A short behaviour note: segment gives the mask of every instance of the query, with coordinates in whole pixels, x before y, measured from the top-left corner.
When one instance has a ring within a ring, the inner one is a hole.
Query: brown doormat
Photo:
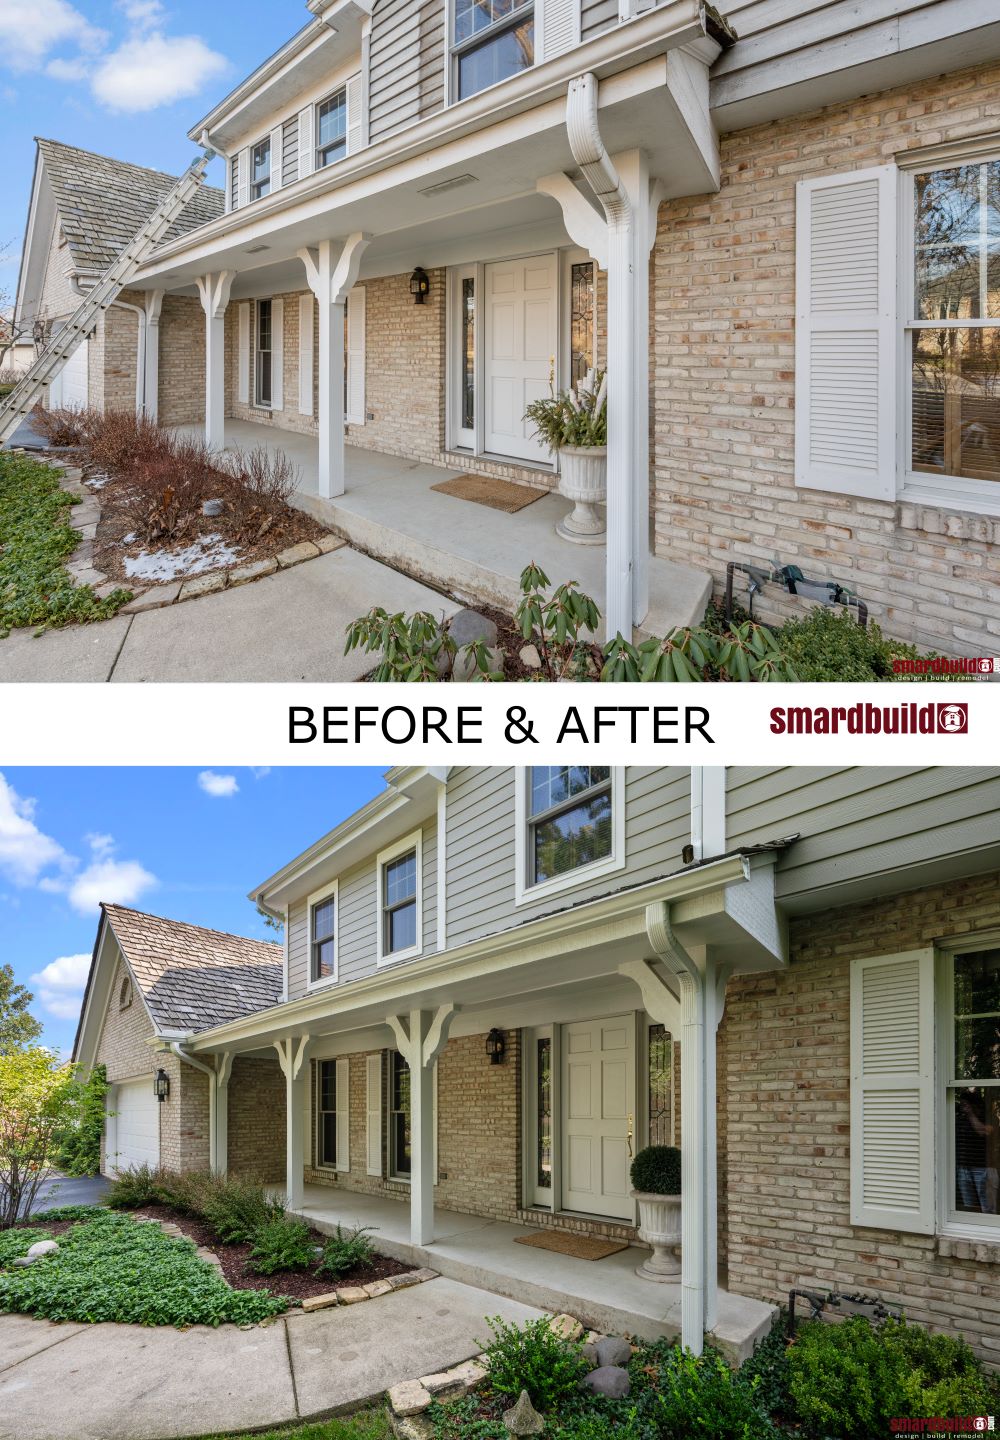
[[[630,1248],[626,1242],[553,1230],[549,1232],[542,1231],[523,1237],[516,1237],[514,1242],[589,1261],[596,1261]]]
[[[518,485],[499,478],[482,475],[470,475],[451,478],[433,485],[431,489],[507,513],[515,513],[550,493],[547,489]]]

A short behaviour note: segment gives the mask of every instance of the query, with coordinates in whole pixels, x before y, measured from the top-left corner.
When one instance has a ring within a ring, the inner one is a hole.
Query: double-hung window
[[[256,405],[269,409],[272,403],[272,356],[273,348],[272,325],[272,302],[268,300],[258,300],[256,308],[255,394]]]
[[[996,1226],[1000,1235],[1000,1021],[1000,947],[956,953],[947,960],[951,972],[946,977],[950,997],[949,1032],[945,1040],[945,1110],[949,1159],[946,1169],[952,1220],[960,1224]]]
[[[910,471],[916,476],[932,475],[975,481],[1000,481],[1000,157],[919,170],[913,174],[913,239],[912,300],[906,326],[910,408]]]
[[[455,0],[453,26],[454,95],[457,100],[462,100],[533,66],[535,59],[535,25],[533,0]]]
[[[624,802],[621,767],[589,766],[535,766],[518,775],[516,798],[517,904],[571,885],[621,867],[624,863]]]
[[[344,157],[347,152],[347,89],[344,87],[320,103],[316,110],[316,168],[321,169]]]
[[[316,897],[310,904],[310,963],[309,980],[312,985],[335,979],[337,974],[337,891]]]
[[[390,1051],[390,1107],[389,1142],[390,1176],[396,1178],[409,1179],[411,1174],[411,1105],[410,1070],[407,1062],[399,1051]]]
[[[378,939],[377,962],[382,964],[416,956],[421,950],[421,840],[418,832],[377,856],[378,893]]]
[[[337,1089],[336,1084],[337,1062],[333,1060],[319,1061],[317,1068],[317,1162],[321,1167],[336,1168],[338,1164],[337,1139]]]
[[[271,188],[271,142],[269,137],[252,147],[251,158],[250,195],[252,200],[257,200],[268,194]]]

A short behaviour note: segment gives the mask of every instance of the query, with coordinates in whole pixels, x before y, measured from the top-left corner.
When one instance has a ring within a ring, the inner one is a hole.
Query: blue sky
[[[245,896],[249,890],[385,788],[381,770],[363,768],[211,769],[80,769],[11,767],[0,773],[0,963],[12,963],[17,979],[35,993],[32,1011],[45,1025],[44,1043],[69,1054],[97,926],[99,900],[114,901],[156,914],[258,938],[274,938]]]
[[[0,195],[0,254],[9,242],[12,253],[0,267],[0,295],[13,296],[32,179],[35,136],[42,136],[177,174],[195,154],[185,133],[212,105],[311,18],[302,0],[217,0],[213,5],[186,0],[0,0],[0,126],[7,174]],[[222,184],[221,162],[216,160],[209,173],[211,183]]]

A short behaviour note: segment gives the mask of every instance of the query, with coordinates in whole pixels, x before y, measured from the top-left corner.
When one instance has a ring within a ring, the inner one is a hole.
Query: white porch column
[[[304,1145],[305,1061],[310,1036],[304,1035],[297,1040],[293,1037],[275,1043],[279,1061],[286,1083],[286,1204],[289,1209],[300,1209],[304,1199],[304,1184],[303,1175],[305,1154]]]
[[[155,290],[147,293],[145,306],[146,320],[146,330],[144,355],[143,409],[147,418],[155,422],[158,418],[160,320],[164,295],[164,290]]]
[[[224,363],[225,341],[225,315],[235,271],[222,271],[197,278],[198,289],[206,320],[205,365],[206,371],[205,439],[207,445],[216,450],[222,450],[225,445],[225,374]]]
[[[219,1174],[224,1175],[228,1172],[228,1095],[233,1056],[231,1052],[227,1051],[217,1058],[216,1071],[215,1146],[211,1167]]]
[[[454,1005],[441,1006],[436,1012],[412,1010],[406,1019],[400,1016],[388,1016],[388,1022],[393,1030],[400,1050],[407,1062],[410,1072],[411,1129],[411,1244],[430,1245],[434,1239],[434,1149],[433,1072],[436,1059],[446,1043],[449,1029],[456,1012]]]
[[[297,253],[305,265],[308,284],[318,302],[318,492],[321,498],[333,498],[345,492],[344,405],[345,299],[357,280],[362,257],[372,237],[360,231],[347,239],[337,260],[333,261],[333,242],[324,239],[316,249],[304,248]]]

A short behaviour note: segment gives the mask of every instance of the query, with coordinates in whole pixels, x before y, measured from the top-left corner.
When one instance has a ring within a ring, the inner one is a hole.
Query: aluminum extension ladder
[[[44,349],[0,408],[0,446],[8,439],[33,408],[45,387],[54,379],[85,337],[91,332],[100,313],[108,308],[181,213],[204,180],[206,169],[215,152],[207,148],[188,168],[85,297],[70,319]]]

